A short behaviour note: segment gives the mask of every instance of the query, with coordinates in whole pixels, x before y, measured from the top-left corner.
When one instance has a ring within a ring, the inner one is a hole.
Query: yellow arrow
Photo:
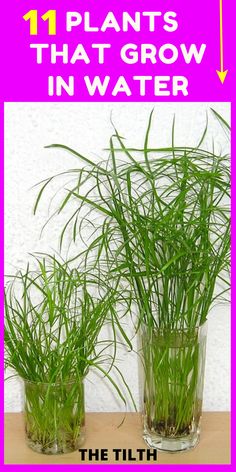
[[[220,20],[220,70],[221,71],[217,70],[216,71],[221,82],[223,84],[225,80],[228,70],[224,70],[224,55],[223,30],[223,0],[219,0]]]

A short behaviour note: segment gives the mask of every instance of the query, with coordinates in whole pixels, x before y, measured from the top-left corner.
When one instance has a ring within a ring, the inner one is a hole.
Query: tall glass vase
[[[77,380],[73,382],[52,384],[24,381],[25,397],[24,411],[26,438],[28,446],[35,451],[45,454],[60,454],[75,451],[81,446],[84,440],[84,389],[82,380]]]
[[[200,422],[202,411],[206,342],[207,327],[206,323],[198,328],[174,329],[152,329],[145,327],[142,334],[142,353],[144,372],[144,393],[143,397],[144,403],[144,430],[143,437],[148,446],[162,451],[175,452],[191,449],[197,445],[200,435]]]

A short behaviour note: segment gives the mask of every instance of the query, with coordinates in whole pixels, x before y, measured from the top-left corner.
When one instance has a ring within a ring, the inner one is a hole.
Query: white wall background
[[[37,191],[32,186],[47,177],[76,166],[77,160],[65,152],[44,149],[44,146],[53,143],[63,143],[94,159],[105,157],[104,148],[109,144],[109,138],[113,131],[110,121],[110,112],[121,135],[126,137],[130,146],[142,146],[149,113],[154,106],[155,112],[151,142],[155,146],[169,145],[171,141],[171,125],[174,113],[176,118],[176,145],[196,145],[204,129],[207,109],[209,114],[209,147],[213,136],[216,148],[220,149],[225,146],[225,137],[217,121],[211,115],[209,110],[211,106],[228,120],[230,119],[230,105],[225,103],[131,103],[7,103],[5,109],[5,274],[13,273],[16,268],[24,267],[30,253],[37,251],[55,252],[57,250],[58,222],[53,222],[40,239],[40,231],[48,215],[47,210],[49,200],[44,199],[37,216],[33,216],[33,207]],[[209,316],[206,374],[204,397],[204,409],[213,411],[230,410],[230,325],[229,306],[218,306]],[[90,373],[86,385],[86,406],[88,411],[117,411],[124,408],[114,397],[107,385]],[[129,383],[139,405],[139,397],[137,359],[135,355],[121,353],[120,367]],[[5,411],[20,411],[22,407],[22,393],[20,380],[16,378],[5,382]],[[53,192],[47,194],[49,199]]]

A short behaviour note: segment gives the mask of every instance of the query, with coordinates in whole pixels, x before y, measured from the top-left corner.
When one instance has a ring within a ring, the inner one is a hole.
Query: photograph
[[[230,411],[231,407],[230,310],[231,102],[53,102],[13,101],[4,104],[5,202],[5,279],[4,358],[5,374],[4,391],[5,413],[5,464],[80,464],[84,463],[181,464],[230,464]]]

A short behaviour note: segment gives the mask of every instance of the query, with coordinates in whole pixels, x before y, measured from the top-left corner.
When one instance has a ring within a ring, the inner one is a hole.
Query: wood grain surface
[[[75,464],[90,463],[94,464],[99,463],[134,463],[183,464],[230,464],[230,417],[229,413],[223,412],[204,412],[202,420],[202,430],[201,439],[199,445],[192,451],[175,454],[159,453],[156,461],[153,459],[147,460],[148,453],[148,449],[142,438],[142,428],[141,415],[136,413],[128,413],[121,427],[119,426],[125,416],[121,413],[86,413],[86,439],[82,449],[88,450],[85,452],[86,460],[82,461],[82,453],[77,451],[69,454],[54,456],[48,456],[34,452],[28,448],[25,442],[23,414],[17,413],[9,413],[5,414],[5,464]],[[94,453],[97,448],[100,458],[97,462],[94,456],[90,462],[89,458],[89,448]],[[101,461],[101,449],[108,450],[104,454],[108,456],[108,461]],[[114,449],[122,449],[119,453],[119,460],[115,461],[115,454]],[[140,453],[136,449],[142,449],[143,458],[140,461]],[[125,454],[130,456],[130,460],[125,459]]]

